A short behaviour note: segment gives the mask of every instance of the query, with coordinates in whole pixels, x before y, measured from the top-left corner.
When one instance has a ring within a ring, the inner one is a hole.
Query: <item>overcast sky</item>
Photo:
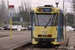
[[[24,2],[29,1],[31,2],[31,6],[33,8],[33,7],[37,7],[37,6],[43,6],[43,5],[53,5],[55,7],[56,6],[55,3],[56,1],[58,1],[58,0],[22,0],[23,4]],[[16,10],[18,9],[18,6],[21,6],[21,0],[9,0],[9,3],[10,5],[14,5]],[[71,9],[70,7],[71,7],[71,5],[70,2],[67,1],[67,0],[65,0],[65,8],[68,13]],[[59,0],[59,7],[60,9],[63,9],[63,0]],[[7,3],[7,0],[4,1]]]

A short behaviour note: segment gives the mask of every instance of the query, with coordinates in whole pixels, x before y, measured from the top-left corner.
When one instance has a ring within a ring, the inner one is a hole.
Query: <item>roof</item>
[[[35,12],[33,13],[58,13],[56,12],[60,11],[60,9],[56,7],[38,7],[34,8],[31,10]],[[50,8],[54,10],[55,11],[49,12],[42,12],[36,11],[40,8]]]

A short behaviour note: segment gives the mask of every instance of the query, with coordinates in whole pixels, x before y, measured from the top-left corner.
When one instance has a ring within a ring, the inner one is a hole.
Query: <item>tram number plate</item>
[[[43,35],[43,37],[46,37],[46,35]]]

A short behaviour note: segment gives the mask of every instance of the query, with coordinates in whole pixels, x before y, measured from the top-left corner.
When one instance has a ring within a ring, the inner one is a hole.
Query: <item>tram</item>
[[[33,8],[31,11],[31,40],[32,44],[46,43],[50,43],[54,45],[58,45],[62,43],[63,43],[64,39],[65,41],[66,26],[66,17],[61,9],[60,9],[56,7],[54,7],[50,5],[44,5],[44,6]]]

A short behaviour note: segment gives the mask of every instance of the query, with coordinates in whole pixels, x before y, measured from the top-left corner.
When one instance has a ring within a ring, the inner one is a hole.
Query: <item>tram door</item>
[[[59,26],[61,27],[59,27],[60,39],[63,39],[63,36],[62,36],[64,32],[63,31],[64,26],[63,28],[64,24],[64,15],[65,14],[61,13],[60,14],[59,21],[60,19]]]

